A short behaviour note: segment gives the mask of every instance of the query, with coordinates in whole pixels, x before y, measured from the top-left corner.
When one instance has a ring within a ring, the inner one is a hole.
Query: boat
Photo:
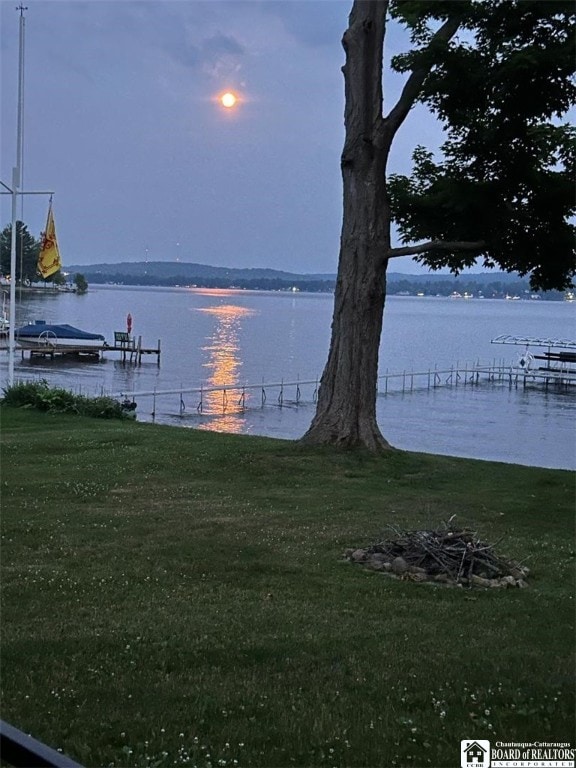
[[[97,353],[101,348],[106,346],[105,337],[101,334],[84,331],[67,324],[53,324],[47,323],[43,320],[39,320],[14,330],[16,343],[20,348],[48,354],[57,353],[78,352]]]
[[[556,381],[561,384],[576,384],[576,341],[564,338],[549,338],[505,335],[501,335],[491,340],[491,343],[523,346],[524,350],[519,356],[515,364],[511,366],[511,373],[521,374],[536,381],[540,380],[545,382]]]

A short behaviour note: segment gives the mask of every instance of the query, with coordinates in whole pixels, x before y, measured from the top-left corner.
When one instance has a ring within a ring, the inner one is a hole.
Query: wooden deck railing
[[[0,720],[0,761],[2,765],[14,766],[14,768],[82,768],[82,766],[63,754],[51,748],[14,727],[4,721]]]

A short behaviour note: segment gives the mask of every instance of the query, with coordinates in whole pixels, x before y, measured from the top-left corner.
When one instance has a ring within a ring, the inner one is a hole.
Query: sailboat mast
[[[17,122],[16,162],[12,175],[12,214],[11,237],[10,284],[9,340],[8,385],[12,387],[14,380],[15,334],[16,282],[16,252],[17,236],[16,229],[18,192],[22,184],[23,140],[23,114],[24,92],[24,44],[25,22],[24,11],[28,9],[21,4],[16,9],[20,11],[19,30],[18,88]]]

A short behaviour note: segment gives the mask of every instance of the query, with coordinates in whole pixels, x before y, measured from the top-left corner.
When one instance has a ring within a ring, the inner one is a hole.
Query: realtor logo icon
[[[461,740],[461,768],[490,768],[490,742],[487,740]]]

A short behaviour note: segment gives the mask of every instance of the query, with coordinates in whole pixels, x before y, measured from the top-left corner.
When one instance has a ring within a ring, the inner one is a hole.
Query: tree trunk
[[[329,357],[321,380],[316,415],[303,441],[309,444],[330,444],[346,447],[365,447],[373,451],[392,448],[380,432],[376,420],[378,358],[386,290],[386,257],[390,248],[390,215],[386,192],[385,170],[390,141],[384,128],[382,113],[382,58],[387,0],[355,0],[343,41],[346,57],[344,71],[346,104],[345,109],[346,138],[341,161],[343,181],[343,222]]]

